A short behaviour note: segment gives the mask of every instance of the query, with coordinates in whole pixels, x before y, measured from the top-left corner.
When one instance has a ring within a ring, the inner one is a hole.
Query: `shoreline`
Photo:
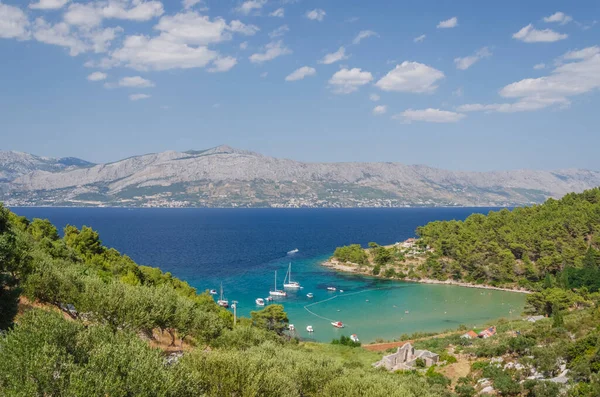
[[[329,260],[320,263],[323,266],[337,271],[361,275],[387,280],[407,282],[426,284],[449,285],[458,286],[468,288],[472,288],[510,292],[529,294],[533,292],[522,288],[509,288],[499,287],[483,284],[476,284],[448,279],[444,281],[433,279],[428,279],[424,278],[420,279],[398,279],[396,278],[392,279],[374,275],[371,274],[366,271],[358,271],[358,265],[354,264],[336,262]]]

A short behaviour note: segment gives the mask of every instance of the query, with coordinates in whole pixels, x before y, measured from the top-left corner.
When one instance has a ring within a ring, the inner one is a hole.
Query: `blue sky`
[[[63,0],[0,0],[0,107],[1,149],[24,151],[47,156],[75,156],[99,163],[150,152],[209,148],[221,144],[304,161],[393,161],[461,170],[600,168],[600,111],[600,1],[459,1],[337,1],[319,0],[181,1],[102,0],[83,2]]]

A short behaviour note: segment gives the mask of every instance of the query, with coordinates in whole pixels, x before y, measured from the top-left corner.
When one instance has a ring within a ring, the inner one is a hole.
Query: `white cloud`
[[[91,48],[95,53],[102,53],[107,51],[111,43],[117,36],[123,32],[123,29],[120,27],[113,27],[115,28],[110,28],[91,30],[92,31],[87,30],[82,33],[85,39],[88,41]]]
[[[324,17],[326,16],[326,12],[324,10],[320,9],[316,9],[309,11],[306,13],[306,17],[311,20],[323,21]]]
[[[413,39],[415,40],[412,40],[416,43],[423,42],[426,37],[426,35],[424,34],[421,35]]]
[[[353,42],[355,45],[360,43],[363,39],[375,36],[378,36],[376,32],[369,30],[362,30],[364,31],[360,31],[354,39]]]
[[[534,28],[532,24],[529,24],[521,29],[517,32],[511,36],[516,39],[527,43],[546,42],[553,42],[565,39],[569,36],[566,34],[562,34],[554,31],[550,29],[538,30]]]
[[[69,2],[71,0],[40,0],[36,3],[33,3],[29,4],[29,8],[33,9],[48,10],[60,9],[61,8]]]
[[[516,99],[515,103],[477,104],[470,104],[464,105],[458,110],[467,111],[488,111],[507,112],[530,111],[556,106],[565,107],[570,105],[569,97],[583,94],[600,89],[600,46],[594,46],[579,50],[568,52],[558,59],[559,63],[550,75],[537,78],[530,78],[521,80],[503,87],[499,92],[502,97]]]
[[[132,94],[128,96],[131,101],[136,101],[150,98],[152,96],[145,94]]]
[[[0,38],[14,38],[23,40],[29,38],[29,30],[28,32],[29,21],[27,16],[20,8],[0,3]]]
[[[250,55],[249,60],[253,63],[261,63],[272,60],[280,56],[290,54],[293,52],[287,48],[281,40],[269,43],[265,47],[265,51],[262,53],[257,53]]]
[[[228,71],[232,68],[237,64],[237,60],[235,57],[227,56],[225,57],[220,57],[213,61],[213,65],[212,67],[208,69],[208,71],[213,73],[218,72],[224,72]]]
[[[544,22],[551,23],[559,23],[560,25],[564,25],[572,21],[573,19],[572,17],[567,15],[562,12],[557,12],[547,17],[543,18]]]
[[[482,59],[491,57],[492,54],[487,47],[483,47],[472,55],[464,57],[458,57],[454,59],[455,64],[458,69],[463,70],[467,69],[477,62]]]
[[[223,18],[216,18],[212,20],[207,16],[200,15],[196,12],[191,11],[170,16],[163,16],[154,28],[161,32],[162,38],[170,41],[188,44],[205,45],[231,40],[233,33],[240,33],[248,36],[253,35],[260,29],[253,25],[247,25],[237,20],[233,20],[229,25]]]
[[[367,84],[373,80],[371,72],[363,71],[359,68],[348,69],[344,68],[336,72],[329,80],[329,84],[335,94],[348,94],[357,90],[362,86]]]
[[[127,77],[123,78],[118,82],[118,86],[123,87],[129,87],[144,88],[155,87],[154,83],[149,80],[145,79],[140,76],[133,76],[131,77]]]
[[[442,21],[438,23],[437,28],[453,28],[457,26],[458,26],[458,21],[457,17],[452,17],[452,18]]]
[[[271,32],[269,33],[269,37],[273,38],[280,37],[284,35],[290,30],[288,26],[289,25],[282,25]]]
[[[195,6],[196,4],[201,3],[202,3],[203,0],[182,0],[182,5],[186,11],[187,10],[188,10]]]
[[[533,66],[534,71],[535,70],[540,70],[545,68],[546,67],[545,63],[539,63]]]
[[[277,17],[282,18],[285,16],[285,12],[284,8],[279,8],[274,11],[270,13],[269,12],[269,16],[273,17]]]
[[[348,57],[345,53],[345,49],[342,45],[336,52],[332,53],[326,54],[323,59],[319,61],[319,63],[326,64],[330,64],[343,60],[348,59]]]
[[[373,114],[376,115],[381,115],[386,113],[387,111],[387,106],[385,105],[377,105],[379,106],[375,106],[375,107],[372,111]]]
[[[435,91],[437,88],[436,82],[445,77],[443,72],[427,65],[415,62],[404,61],[402,64],[398,65],[375,84],[379,88],[385,91],[407,92],[420,93],[429,93]]]
[[[162,3],[158,1],[142,1],[138,0],[124,1],[113,0],[106,2],[92,2],[84,4],[78,3],[71,4],[64,16],[64,20],[71,25],[76,25],[85,28],[92,28],[100,25],[103,19],[119,19],[137,21],[146,21],[164,14],[164,9]]]
[[[371,94],[370,93],[369,99],[372,101],[376,102],[380,100],[380,96],[377,94],[373,94],[375,93]]]
[[[161,36],[156,37],[151,39],[145,36],[138,35],[136,36],[128,36],[124,41],[122,47],[111,54],[114,62],[119,63],[138,70],[164,70],[180,68],[183,69],[189,68],[204,67],[211,62],[218,58],[218,53],[203,46],[193,47],[183,43],[179,43],[168,40]]]
[[[264,5],[265,5],[267,1],[265,0],[249,0],[244,2],[235,10],[245,15],[249,15],[252,12],[261,10]]]
[[[314,76],[316,73],[316,69],[312,68],[313,67],[304,66],[294,71],[285,78],[285,81],[295,81],[304,79],[306,77],[310,76]]]
[[[248,42],[246,41],[241,43],[240,42],[239,48],[242,50],[246,50],[248,47]]]
[[[415,121],[419,121],[437,123],[455,123],[466,117],[466,115],[459,113],[437,109],[427,108],[428,109],[418,110],[408,109],[401,113],[393,116],[394,119],[398,119],[408,123]]]
[[[87,76],[87,80],[92,81],[99,81],[104,80],[107,78],[107,74],[102,72],[94,72]]]
[[[69,25],[63,22],[52,25],[44,20],[43,18],[37,18],[34,24],[34,31],[33,35],[36,40],[44,43],[68,48],[70,56],[75,56],[88,50],[89,46],[76,36],[71,30]]]

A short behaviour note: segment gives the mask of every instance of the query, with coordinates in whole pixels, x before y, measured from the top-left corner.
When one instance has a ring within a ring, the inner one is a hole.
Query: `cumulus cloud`
[[[419,110],[409,109],[399,114],[393,116],[394,119],[398,119],[408,123],[415,121],[419,121],[437,123],[455,123],[467,116],[463,114],[444,110],[430,108]]]
[[[248,47],[248,42],[246,41],[241,43],[240,42],[239,48],[242,50],[246,50]]]
[[[551,23],[559,23],[560,25],[564,25],[572,21],[573,19],[572,17],[567,15],[562,12],[557,12],[547,17],[543,18],[544,22]]]
[[[539,30],[534,28],[532,24],[529,24],[521,29],[517,32],[512,35],[513,38],[527,43],[548,42],[554,42],[565,39],[569,36],[566,34],[562,34],[554,31],[550,29]]]
[[[371,94],[370,93],[369,99],[372,101],[376,102],[380,100],[380,96],[377,94],[373,94],[375,93]]]
[[[102,72],[94,72],[87,76],[87,80],[92,81],[101,81],[106,79],[107,78],[107,74]]]
[[[126,77],[118,81],[118,86],[132,88],[130,87],[142,88],[146,88],[153,87],[156,85],[149,80],[145,79],[140,76],[134,76],[130,77]]]
[[[29,8],[34,9],[46,10],[50,10],[59,9],[66,5],[70,0],[40,0],[36,3],[33,3],[29,4]]]
[[[287,76],[286,75],[285,81],[296,81],[304,79],[305,77],[312,76],[316,74],[316,69],[311,67],[305,66],[298,69],[297,69]]]
[[[106,2],[74,3],[69,6],[64,16],[65,22],[85,28],[92,28],[100,25],[103,19],[119,19],[135,21],[146,21],[164,14],[164,9],[162,3],[158,1],[149,1],[143,2],[138,0],[126,1],[118,1],[114,0]]]
[[[169,40],[162,36],[151,38],[140,35],[128,36],[124,41],[122,47],[112,53],[112,60],[117,63],[139,70],[164,70],[180,68],[183,69],[189,68],[204,67],[211,62],[218,58],[218,53],[203,46],[193,47],[186,44]]]
[[[363,39],[375,36],[378,36],[376,32],[369,30],[361,30],[354,39],[353,42],[355,45],[360,43]]]
[[[372,111],[372,113],[375,115],[382,115],[386,113],[387,111],[387,106],[385,105],[378,105],[377,107],[376,105]]]
[[[66,23],[62,22],[53,25],[47,22],[42,18],[37,18],[33,27],[33,35],[36,40],[44,43],[68,48],[70,56],[75,56],[85,52],[89,49],[88,45],[78,37],[75,33],[71,31],[71,27]]]
[[[348,57],[345,53],[345,49],[342,45],[336,52],[332,53],[326,54],[323,59],[319,61],[319,63],[326,64],[330,64],[343,60],[348,59]]]
[[[540,70],[545,68],[546,67],[545,63],[539,63],[533,66],[534,71],[535,70]]]
[[[0,38],[14,38],[23,40],[29,38],[30,33],[28,32],[29,22],[27,16],[20,8],[0,3]]]
[[[320,9],[313,9],[315,10],[308,11],[305,15],[308,19],[312,20],[323,21],[324,17],[326,16],[326,12],[324,10]]]
[[[200,3],[203,1],[201,0],[182,0],[182,5],[186,11],[187,10],[188,10],[195,6],[195,5]]]
[[[464,57],[458,57],[454,59],[455,64],[458,69],[463,70],[467,69],[477,62],[482,59],[491,57],[492,54],[487,47],[483,47],[472,55]]]
[[[254,34],[260,29],[253,25],[247,25],[237,20],[232,21],[228,24],[223,18],[216,18],[212,20],[207,16],[203,16],[195,12],[186,12],[162,17],[154,29],[160,31],[163,38],[171,41],[197,45],[205,45],[231,40],[233,33],[238,33],[249,36]]]
[[[132,94],[128,96],[131,101],[136,101],[150,98],[151,96],[147,94]]]
[[[229,71],[232,68],[237,64],[237,60],[235,57],[227,56],[225,57],[219,57],[213,61],[213,66],[207,70],[212,73]]]
[[[284,8],[279,8],[273,11],[274,12],[269,13],[269,16],[273,17],[277,17],[282,18],[285,16],[285,12]]]
[[[280,37],[284,35],[290,30],[288,26],[289,25],[282,25],[271,32],[269,33],[269,37],[273,38]]]
[[[438,30],[440,28],[453,28],[457,26],[458,26],[458,21],[457,17],[452,17],[452,18],[442,21],[439,22],[437,26]]]
[[[256,11],[260,11],[267,1],[265,0],[249,0],[244,2],[237,7],[236,10],[237,11],[245,15],[249,15],[252,12]]]
[[[336,72],[330,79],[328,83],[333,92],[339,94],[348,94],[358,90],[362,86],[367,84],[373,80],[373,77],[371,73],[367,71],[363,71],[359,68],[348,69],[344,68]]]
[[[426,37],[426,35],[424,34],[421,35],[413,39],[414,42],[417,43],[424,41],[424,40]]]
[[[509,112],[532,111],[554,106],[565,107],[570,105],[569,97],[580,95],[600,89],[600,47],[594,46],[569,52],[558,59],[558,65],[549,75],[537,78],[524,79],[505,86],[499,92],[502,97],[517,99],[512,103],[476,104],[467,104],[458,108],[459,111],[482,111]]]
[[[264,52],[252,54],[248,59],[253,63],[261,63],[272,60],[280,56],[290,54],[293,52],[282,43],[284,42],[280,40],[269,43],[264,47]]]
[[[444,73],[430,66],[421,63],[405,61],[402,64],[398,65],[375,84],[379,88],[386,91],[422,93],[429,93],[435,91],[438,87],[436,84],[439,80],[445,78]]]

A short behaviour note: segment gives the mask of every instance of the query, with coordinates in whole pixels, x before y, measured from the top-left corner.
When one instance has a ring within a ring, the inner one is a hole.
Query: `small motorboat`
[[[272,302],[274,300],[273,297],[270,296],[264,299],[268,302]]]
[[[313,296],[313,293],[308,293],[306,296],[309,298],[313,298],[314,294]]]
[[[342,322],[341,321],[337,321],[335,322],[331,322],[332,325],[337,328],[343,328],[344,326]]]
[[[214,289],[212,289],[208,292],[212,295],[216,295],[217,293],[218,292]]]
[[[288,329],[289,327],[289,330],[293,332],[294,330],[295,332],[295,326],[293,324],[289,324]]]
[[[344,291],[345,290],[340,290],[340,293],[343,293]]]
[[[409,314],[409,311],[407,310],[405,310],[405,314]]]
[[[287,252],[288,255],[292,255],[300,251],[296,248],[296,249],[291,250]]]
[[[327,287],[327,290],[330,291],[336,291],[336,288],[334,287]]]
[[[350,338],[353,342],[358,343],[359,341],[359,339],[356,334],[352,334],[350,337]]]
[[[314,332],[314,330],[312,326],[310,325],[309,324],[306,328],[306,330],[310,333]]]
[[[265,306],[265,302],[263,298],[257,298],[255,301],[258,306]]]

